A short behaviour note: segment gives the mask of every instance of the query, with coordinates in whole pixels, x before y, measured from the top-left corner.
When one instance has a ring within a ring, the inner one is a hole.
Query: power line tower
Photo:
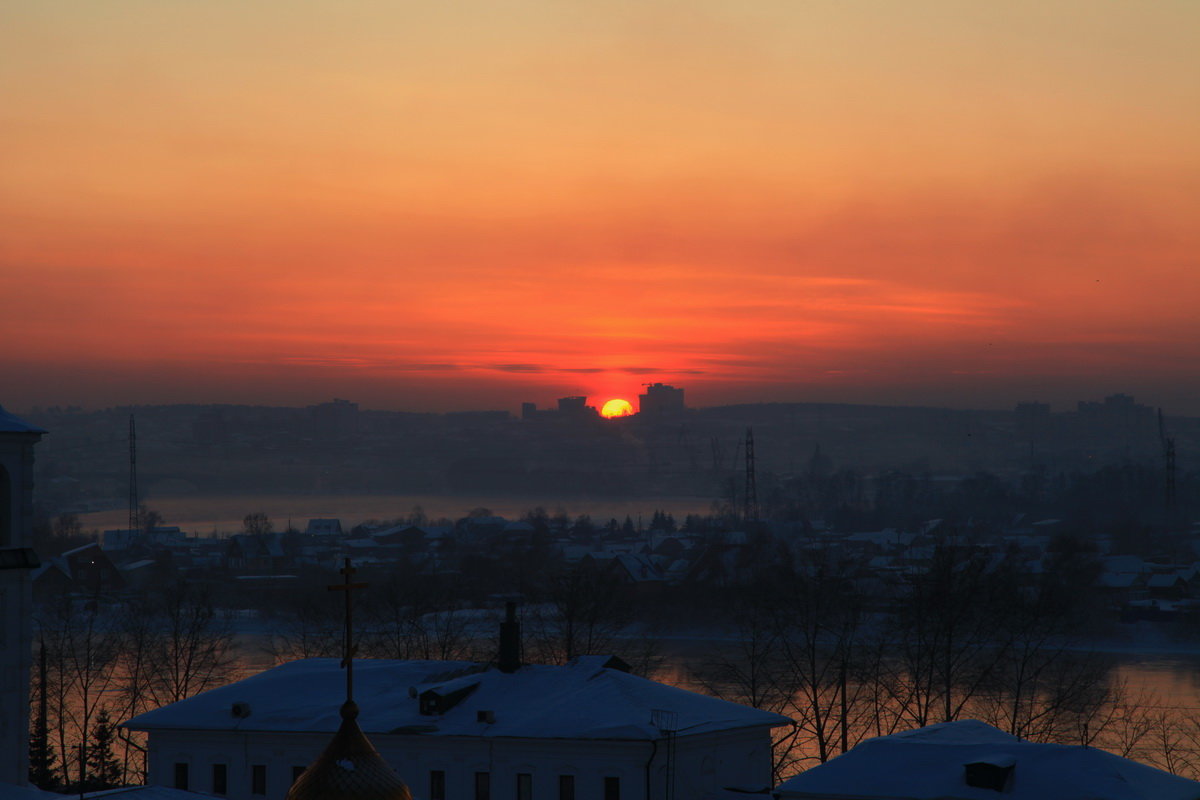
[[[1163,414],[1161,408],[1158,411],[1158,421],[1160,441],[1162,449],[1165,469],[1164,482],[1164,490],[1165,508],[1169,520],[1174,521],[1176,509],[1176,451],[1174,438],[1167,436],[1165,426]]]
[[[752,428],[748,427],[746,432],[745,447],[745,487],[743,501],[743,517],[745,523],[748,527],[752,521],[757,521],[759,514],[756,483],[754,441]]]
[[[132,413],[129,419],[129,506],[128,510],[129,514],[128,523],[131,537],[138,536],[139,527],[139,507],[136,462],[136,436],[134,416]]]

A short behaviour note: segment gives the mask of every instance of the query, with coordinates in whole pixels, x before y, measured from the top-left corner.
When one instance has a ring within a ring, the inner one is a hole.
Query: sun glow
[[[601,410],[601,415],[606,418],[612,418],[632,415],[634,411],[633,407],[629,401],[618,398],[606,401]]]

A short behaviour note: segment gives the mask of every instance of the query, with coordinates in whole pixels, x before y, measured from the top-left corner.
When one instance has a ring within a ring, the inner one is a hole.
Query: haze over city
[[[0,69],[7,78],[0,143],[8,157],[0,178],[0,266],[10,298],[0,319],[6,407],[186,402],[301,405],[343,395],[370,409],[417,410],[508,408],[567,395],[633,399],[647,381],[686,385],[694,406],[753,401],[819,401],[1005,408],[1029,398],[1062,404],[1122,391],[1178,414],[1200,414],[1200,264],[1200,81],[1196,3],[922,2],[460,3],[447,5],[240,3],[171,4],[118,0],[101,4],[10,3],[0,38]]]
[[[0,708],[0,800],[143,800],[658,800],[1007,797],[1013,800],[1200,799],[1200,3],[1195,0],[645,0],[500,2],[41,0],[5,3],[0,44]]]

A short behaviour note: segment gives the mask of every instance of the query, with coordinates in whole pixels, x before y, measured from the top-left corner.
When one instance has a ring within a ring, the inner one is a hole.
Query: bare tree
[[[327,657],[341,657],[343,644],[343,616],[339,610],[319,595],[305,592],[295,596],[291,607],[280,611],[272,628],[271,638],[266,647],[268,654],[277,662],[302,658]]]
[[[365,624],[362,637],[364,653],[371,656],[402,659],[455,660],[467,657],[471,648],[466,619],[449,593],[437,582],[407,569],[404,573],[394,572],[380,586],[371,588],[366,597]]]
[[[245,516],[243,522],[243,533],[247,535],[265,535],[273,532],[273,523],[265,512],[253,512]]]
[[[233,672],[233,632],[230,618],[217,607],[208,588],[185,582],[157,587],[123,608],[117,629],[120,656],[115,675],[116,696],[120,698],[114,709],[121,718],[129,718],[145,711],[186,698],[226,682]],[[137,780],[145,776],[144,739],[140,734],[117,730],[123,747],[118,749],[123,780]]]
[[[782,579],[775,611],[780,638],[780,650],[787,669],[784,681],[790,698],[790,710],[800,732],[799,739],[819,762],[825,762],[834,755],[847,750],[861,739],[863,706],[869,696],[866,689],[854,679],[859,669],[858,663],[863,601],[852,579],[852,565],[838,559],[829,551],[807,555],[799,567]]]
[[[909,724],[920,727],[933,723],[956,720],[986,686],[994,667],[998,610],[1004,606],[993,597],[993,584],[987,571],[988,562],[984,554],[951,545],[938,545],[927,568],[909,574],[907,595],[899,600],[889,636],[896,657],[890,691],[894,705]]]
[[[785,716],[792,705],[794,688],[787,679],[788,668],[785,660],[776,610],[777,593],[774,586],[758,583],[742,591],[734,592],[727,598],[726,611],[732,630],[732,645],[727,648],[716,647],[690,671],[692,679],[710,695]],[[795,772],[800,752],[795,743],[802,729],[793,725],[773,729],[773,778],[777,782]]]
[[[543,604],[525,611],[523,621],[534,660],[544,663],[566,663],[577,656],[612,653],[617,636],[632,620],[631,608],[622,591],[621,584],[612,572],[589,560],[561,570],[550,578],[543,594]]]
[[[53,721],[53,736],[62,760],[64,783],[77,783],[87,759],[87,750],[95,719],[108,700],[104,693],[113,685],[119,652],[119,639],[109,620],[99,613],[97,602],[86,603],[81,607],[70,598],[64,597],[44,608],[38,619],[39,639],[46,649],[47,664],[45,688],[49,715]]]
[[[184,582],[166,587],[147,598],[143,613],[157,624],[151,634],[152,645],[146,664],[146,671],[150,678],[147,683],[153,702],[158,705],[176,702],[226,682],[231,672],[233,634],[232,619],[215,606],[210,589]]]

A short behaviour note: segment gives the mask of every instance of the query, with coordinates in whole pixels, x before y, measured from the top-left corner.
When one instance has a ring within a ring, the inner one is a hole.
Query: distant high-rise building
[[[1051,416],[1051,408],[1049,404],[1035,401],[1018,402],[1014,410],[1016,420],[1018,437],[1027,440],[1045,436],[1047,432]]]
[[[598,411],[595,407],[587,406],[587,396],[570,396],[557,399],[555,407],[539,409],[534,402],[523,402],[521,408],[521,419],[546,421],[559,420],[577,420],[594,418],[600,416]]]
[[[646,385],[646,392],[639,395],[639,413],[646,414],[661,414],[680,413],[685,410],[684,397],[684,390],[660,383]]]
[[[336,398],[331,402],[308,407],[315,432],[319,438],[335,439],[356,436],[359,431],[359,404],[343,399]]]
[[[557,404],[559,413],[570,414],[584,414],[587,408],[586,404],[587,396],[573,396],[558,399]]]
[[[1135,402],[1134,396],[1118,393],[1104,398],[1103,402],[1080,401],[1077,406],[1077,416],[1084,422],[1093,426],[1105,426],[1126,434],[1154,432],[1157,419],[1154,408]]]

